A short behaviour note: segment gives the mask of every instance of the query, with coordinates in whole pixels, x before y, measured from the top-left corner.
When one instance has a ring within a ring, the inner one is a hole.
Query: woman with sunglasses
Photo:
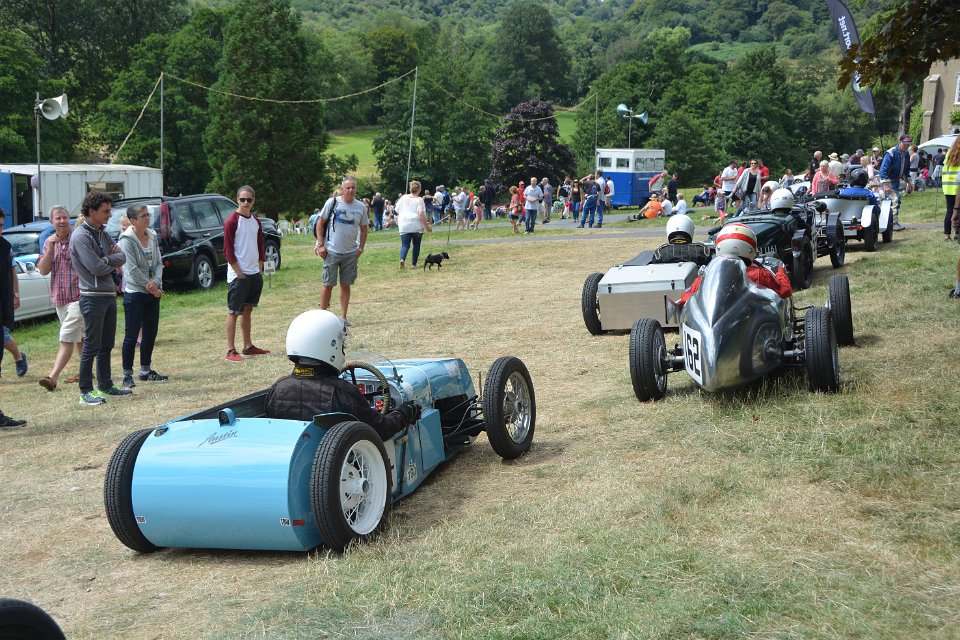
[[[159,321],[160,299],[163,295],[162,284],[163,266],[156,233],[150,226],[150,213],[145,205],[133,205],[128,208],[126,215],[131,224],[120,236],[117,242],[127,258],[123,266],[124,286],[125,334],[121,350],[123,374],[123,387],[128,388],[136,386],[133,376],[133,361],[138,339],[142,332],[140,344],[140,368],[138,377],[140,381],[163,381],[168,378],[152,369],[152,355],[158,331]]]

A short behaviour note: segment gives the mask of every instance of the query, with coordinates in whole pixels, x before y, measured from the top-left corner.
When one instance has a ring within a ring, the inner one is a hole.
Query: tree
[[[101,102],[93,120],[94,127],[112,153],[116,153],[138,117],[148,95],[162,72],[167,71],[164,88],[164,186],[168,193],[201,193],[211,179],[211,170],[201,141],[207,122],[208,90],[173,79],[178,77],[205,87],[217,82],[216,66],[223,48],[222,32],[228,14],[199,7],[188,23],[172,36],[153,34],[132,50],[130,66],[120,73],[111,84],[110,95]],[[160,166],[160,96],[158,91],[117,159],[126,163]]]
[[[530,176],[551,178],[556,183],[575,169],[574,155],[567,146],[558,142],[559,133],[551,102],[535,99],[516,105],[503,120],[503,125],[494,133],[491,179],[497,191],[501,192],[521,179],[527,180]]]
[[[492,66],[489,75],[497,92],[502,96],[501,107],[506,107],[534,97],[553,99],[568,97],[570,57],[557,33],[555,21],[544,5],[536,0],[518,0],[505,10],[498,25],[494,48],[489,55]]]
[[[42,67],[44,77],[69,79],[70,101],[79,107],[102,97],[114,75],[128,66],[130,49],[152,33],[168,33],[177,29],[187,18],[187,1],[182,0],[5,0],[0,5],[0,23],[17,26],[29,36],[30,45],[44,63]]]
[[[853,45],[839,65],[841,72],[837,82],[838,88],[845,88],[851,81],[852,73],[859,72],[861,87],[879,83],[891,83],[902,85],[901,111],[899,131],[908,131],[910,121],[910,112],[920,95],[921,84],[933,62],[960,57],[960,43],[956,38],[946,37],[939,25],[960,24],[960,4],[953,0],[888,0],[887,6],[865,25],[866,37],[862,38],[860,45]]]
[[[489,175],[491,135],[496,120],[482,111],[492,111],[494,107],[479,70],[471,58],[476,45],[460,24],[443,24],[435,43],[422,41],[427,53],[419,70],[416,109],[410,167],[411,179],[420,180],[424,185],[449,184],[478,184]],[[384,191],[404,190],[410,139],[411,97],[413,86],[413,77],[386,87],[380,104],[383,114],[380,121],[382,132],[373,142]]]
[[[300,16],[290,8],[289,0],[239,0],[224,31],[223,55],[218,66],[219,78],[214,88],[220,91],[210,96],[210,123],[202,139],[212,168],[211,189],[223,193],[233,193],[239,185],[250,184],[258,191],[258,203],[275,211],[302,210],[313,207],[320,198],[316,186],[324,171],[324,150],[327,144],[321,107],[317,103],[285,104],[274,101],[308,99],[317,95],[314,77],[306,68],[307,56],[305,42],[300,32]]]
[[[868,35],[861,39],[860,45],[851,47],[847,57],[841,61],[841,73],[837,85],[842,89],[848,85],[853,71],[860,72],[861,84],[865,86],[880,82],[902,82],[906,79],[926,76],[933,62],[960,57],[960,39],[948,37],[943,29],[950,25],[960,24],[960,4],[954,0],[887,0],[886,7],[865,25],[864,32]]]
[[[0,157],[5,162],[32,162],[36,160],[34,103],[39,89],[41,99],[57,96],[64,91],[65,83],[46,81],[41,78],[42,63],[34,53],[25,35],[19,31],[0,29],[0,92]],[[41,154],[45,162],[62,162],[70,159],[71,147],[77,138],[75,117],[47,121],[42,119]]]

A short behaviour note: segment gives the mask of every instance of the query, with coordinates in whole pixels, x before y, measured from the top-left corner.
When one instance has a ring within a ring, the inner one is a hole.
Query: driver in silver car
[[[266,417],[273,418],[309,421],[319,414],[338,412],[346,413],[374,428],[383,440],[388,439],[419,418],[421,408],[409,400],[385,415],[375,410],[355,385],[339,376],[345,365],[345,332],[342,321],[329,311],[311,310],[297,316],[289,326],[286,341],[287,356],[294,364],[293,372],[275,382],[266,395]]]
[[[719,257],[730,259],[742,259],[747,265],[747,277],[756,284],[772,289],[779,296],[785,299],[792,296],[792,288],[788,276],[782,264],[778,265],[776,274],[771,273],[766,267],[753,261],[757,254],[757,241],[755,233],[748,226],[737,223],[732,223],[725,226],[718,234],[716,244],[716,252]],[[683,293],[676,306],[681,307],[698,291],[704,277],[699,275]]]

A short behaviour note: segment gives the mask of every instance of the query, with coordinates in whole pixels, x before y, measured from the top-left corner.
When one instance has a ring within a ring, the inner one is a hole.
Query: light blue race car
[[[492,364],[480,395],[476,391],[465,363],[459,358],[351,361],[340,376],[356,384],[374,408],[384,413],[410,399],[424,409],[418,420],[384,443],[373,428],[345,413],[320,414],[310,422],[265,418],[266,389],[129,435],[114,452],[105,477],[104,500],[109,523],[120,542],[142,554],[166,547],[305,551],[322,545],[339,552],[352,541],[369,537],[383,528],[393,503],[415,491],[433,471],[471,444],[477,435],[485,430],[493,450],[505,460],[517,458],[529,450],[535,430],[536,408],[534,389],[527,367],[516,357],[501,357]]]

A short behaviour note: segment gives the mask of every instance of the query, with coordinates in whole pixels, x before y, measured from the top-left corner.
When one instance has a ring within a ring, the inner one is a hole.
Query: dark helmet
[[[866,169],[858,168],[851,173],[850,180],[850,185],[857,187],[866,187],[869,178]]]

